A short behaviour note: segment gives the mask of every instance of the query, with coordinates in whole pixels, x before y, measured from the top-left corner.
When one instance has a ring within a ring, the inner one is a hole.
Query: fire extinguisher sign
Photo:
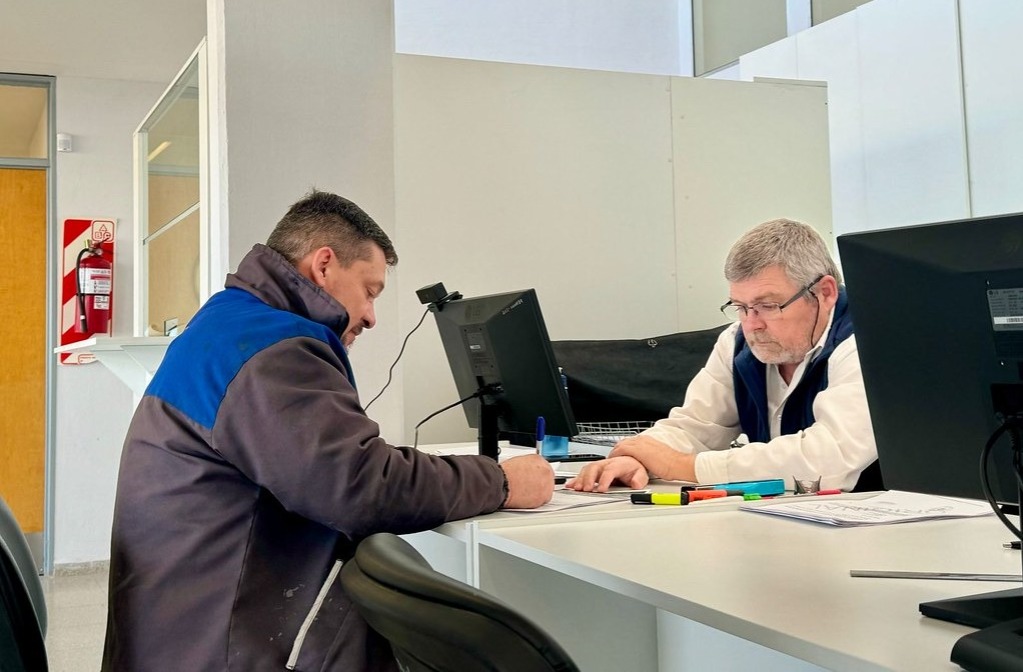
[[[67,219],[63,221],[62,234],[63,256],[60,319],[60,346],[69,345],[99,334],[111,334],[113,303],[112,299],[115,219]],[[61,364],[86,364],[95,361],[95,357],[91,352],[78,350],[68,353],[61,353],[58,358]],[[87,259],[103,259],[104,269],[88,271],[81,267],[83,255]],[[86,315],[99,315],[91,326],[82,320],[83,308]],[[83,254],[83,250],[91,245],[91,251]]]

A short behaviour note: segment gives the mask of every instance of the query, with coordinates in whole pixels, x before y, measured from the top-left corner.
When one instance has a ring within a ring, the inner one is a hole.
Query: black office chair
[[[41,584],[25,538],[12,513],[4,501],[0,497],[0,670],[7,672],[44,672],[48,669],[44,640],[46,624],[46,613]]]
[[[354,558],[341,567],[341,582],[356,607],[371,627],[389,641],[402,670],[408,672],[525,672],[578,671],[577,667],[565,651],[539,627],[495,598],[435,571],[413,547],[395,535],[382,533],[366,538],[358,547]]]

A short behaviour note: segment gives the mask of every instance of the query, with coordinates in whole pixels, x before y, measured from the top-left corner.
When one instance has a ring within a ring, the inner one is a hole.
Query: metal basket
[[[639,433],[653,425],[651,421],[622,421],[619,422],[577,423],[578,433],[571,439],[575,442],[584,443],[602,446],[612,447],[620,441],[624,439]]]

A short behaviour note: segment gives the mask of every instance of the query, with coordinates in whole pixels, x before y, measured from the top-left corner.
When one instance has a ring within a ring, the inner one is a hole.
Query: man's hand
[[[639,435],[622,440],[608,453],[611,458],[625,456],[633,458],[642,464],[648,472],[656,477],[669,480],[696,481],[695,460],[695,455],[677,451],[657,440],[643,435]]]
[[[504,470],[508,483],[508,496],[503,504],[503,508],[535,508],[547,503],[552,497],[554,484],[553,471],[549,463],[539,455],[526,455],[502,461],[499,466]]]
[[[641,463],[632,457],[624,456],[611,458],[590,463],[581,469],[578,475],[566,483],[564,487],[579,491],[592,492],[607,492],[608,488],[615,482],[621,483],[631,488],[637,489],[645,487],[649,480],[647,472]]]

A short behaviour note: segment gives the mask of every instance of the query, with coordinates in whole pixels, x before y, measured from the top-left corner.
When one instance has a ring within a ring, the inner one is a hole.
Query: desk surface
[[[518,521],[524,524],[545,524],[549,521],[557,521],[563,516],[578,517],[604,517],[610,512],[614,515],[636,509],[627,498],[609,498],[607,502],[598,506],[584,507],[554,512],[528,512],[499,510],[490,514],[446,523],[435,529],[437,533],[463,541],[467,540],[467,527],[475,521],[483,521],[490,523],[496,521]],[[476,455],[476,444],[460,443],[421,445],[418,450],[436,455]],[[533,449],[509,445],[502,442],[500,460],[534,453]],[[662,492],[678,492],[680,482],[653,480],[647,489]],[[571,444],[576,447],[571,452],[607,452],[609,448],[582,444]],[[586,463],[566,463],[567,468],[577,471]],[[730,509],[738,509],[738,503],[723,503],[717,506],[726,506]],[[713,501],[700,506],[714,506]]]
[[[838,528],[734,510],[688,511],[671,507],[658,507],[655,516],[636,511],[604,516],[577,516],[554,521],[494,519],[480,523],[478,542],[487,546],[827,668],[841,670],[957,670],[948,660],[953,643],[973,629],[923,617],[918,612],[919,602],[1011,588],[1009,583],[851,578],[850,569],[904,570],[1019,574],[1020,552],[1001,548],[1008,533],[994,517],[853,528]]]

